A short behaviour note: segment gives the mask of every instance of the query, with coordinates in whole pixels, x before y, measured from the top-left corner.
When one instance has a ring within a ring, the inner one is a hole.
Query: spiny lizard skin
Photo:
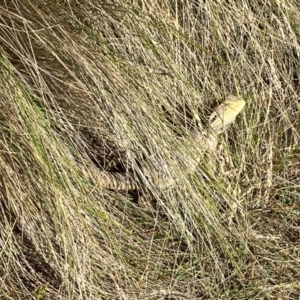
[[[209,130],[204,132],[196,131],[193,134],[193,138],[202,150],[196,149],[197,157],[193,158],[187,160],[188,169],[187,172],[192,173],[195,169],[206,151],[215,151],[217,144],[217,136],[226,130],[235,120],[237,116],[243,109],[245,105],[245,102],[242,98],[234,96],[229,96],[222,104],[215,108],[209,119]],[[95,167],[92,171],[92,174],[98,185],[104,188],[118,191],[123,190],[139,190],[139,184],[136,180],[125,173],[118,173],[102,171]],[[154,173],[153,177],[156,185],[160,188],[165,188],[172,185],[176,182],[176,176],[171,176],[175,178],[175,179],[165,180],[167,179],[159,179],[159,173]],[[171,153],[169,157],[172,157]]]

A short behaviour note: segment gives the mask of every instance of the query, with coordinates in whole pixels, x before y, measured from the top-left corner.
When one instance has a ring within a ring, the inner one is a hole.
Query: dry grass
[[[299,222],[299,95],[300,17],[298,1],[199,1],[132,1],[109,1],[18,0],[0,2],[0,82],[0,114],[1,134],[0,187],[1,299],[298,299],[300,293]],[[185,158],[196,146],[189,133],[195,124],[194,116],[199,115],[204,128],[210,110],[228,94],[242,95],[248,102],[245,111],[220,141],[225,148],[221,154],[204,159],[194,174],[183,176],[174,188],[159,190],[150,175],[158,170],[167,177],[176,172],[180,174],[185,166]],[[104,170],[130,173],[141,185],[140,195],[102,189],[89,171],[92,165]],[[228,160],[223,168],[222,157]],[[173,165],[174,158],[180,163]]]

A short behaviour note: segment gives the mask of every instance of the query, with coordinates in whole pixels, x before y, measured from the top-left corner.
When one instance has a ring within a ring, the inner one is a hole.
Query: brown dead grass
[[[298,1],[205,1],[201,4],[191,0],[183,1],[61,1],[1,1],[0,12],[0,106],[1,139],[0,186],[1,299],[297,299],[300,293],[299,240],[299,66],[300,13]],[[225,149],[215,158],[205,158],[194,173],[184,177],[175,187],[161,191],[152,182],[151,173],[159,171],[167,175],[171,167],[181,173],[184,166],[183,153],[188,156],[196,146],[189,131],[195,124],[194,116],[199,115],[204,128],[211,108],[229,94],[243,95],[247,102],[246,110],[220,141]],[[91,166],[114,172],[128,172],[139,181],[142,189],[140,194],[117,192],[101,189],[89,171]],[[168,152],[181,163],[173,167]]]

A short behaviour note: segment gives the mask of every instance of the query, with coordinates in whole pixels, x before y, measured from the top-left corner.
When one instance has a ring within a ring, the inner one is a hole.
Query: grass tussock
[[[298,299],[300,293],[299,234],[299,96],[300,17],[298,1],[138,1],[73,1],[21,0],[0,2],[0,154],[0,250],[0,299]],[[243,96],[247,103],[245,111],[219,140],[224,149],[205,156],[192,174],[186,172],[188,161],[199,147],[192,138],[191,132],[196,125],[205,130],[211,109],[229,94]],[[94,170],[125,173],[141,185],[139,193],[102,189],[93,174]],[[161,189],[157,186],[153,175],[158,172],[164,180],[175,174],[180,178],[173,187]]]

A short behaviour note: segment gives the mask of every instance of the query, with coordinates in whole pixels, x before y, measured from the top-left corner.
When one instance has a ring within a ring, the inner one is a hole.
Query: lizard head
[[[243,98],[231,95],[229,96],[228,96],[224,102],[215,108],[209,119],[210,124],[210,128],[216,133],[219,134],[226,130],[235,120],[238,115],[243,109],[245,105],[245,101]]]

